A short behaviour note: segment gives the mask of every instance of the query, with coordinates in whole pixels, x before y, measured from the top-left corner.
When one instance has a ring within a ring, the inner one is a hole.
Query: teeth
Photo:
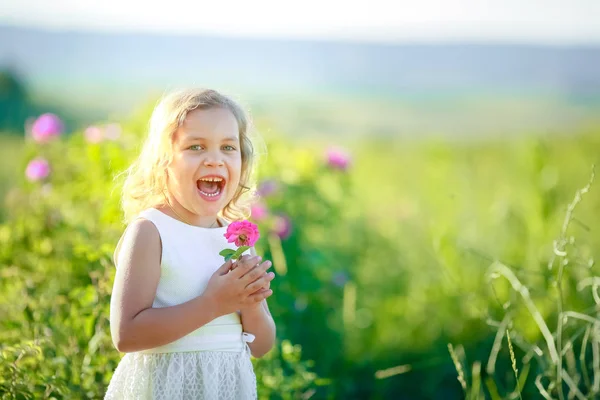
[[[220,188],[219,190],[218,188],[217,192],[211,194],[209,193],[204,192],[201,190],[199,190],[202,194],[208,197],[214,197],[220,194],[221,192]]]
[[[199,179],[202,181],[213,182],[220,182],[224,179],[216,177],[210,177],[208,178],[203,178]]]

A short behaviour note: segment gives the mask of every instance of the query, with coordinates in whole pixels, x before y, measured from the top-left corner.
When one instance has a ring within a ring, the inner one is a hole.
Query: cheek
[[[188,184],[190,180],[185,173],[181,173],[183,172],[181,168],[172,168],[168,170],[168,175],[167,186],[171,193],[176,193],[180,196],[194,188]]]
[[[236,184],[240,181],[241,175],[241,161],[239,162],[234,164],[232,172],[232,176],[234,179],[234,183],[236,183]]]
[[[180,179],[185,178],[191,175],[193,175],[194,171],[193,165],[190,161],[185,158],[181,158],[173,161],[169,169],[169,173],[176,177],[179,177]]]

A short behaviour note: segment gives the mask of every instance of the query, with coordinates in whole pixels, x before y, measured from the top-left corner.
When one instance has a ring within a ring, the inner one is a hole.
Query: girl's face
[[[242,164],[238,125],[235,116],[228,110],[224,108],[212,108],[203,110],[197,109],[188,113],[185,120],[173,137],[173,160],[167,169],[168,179],[168,189],[175,202],[174,207],[178,205],[183,208],[188,216],[213,217],[228,204],[233,197],[239,185]]]

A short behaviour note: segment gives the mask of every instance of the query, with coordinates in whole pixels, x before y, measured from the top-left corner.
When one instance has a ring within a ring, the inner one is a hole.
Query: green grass
[[[5,134],[0,134],[0,199],[4,199],[11,188],[15,185],[18,180],[18,175],[22,173],[23,157],[23,150],[24,144],[23,138]],[[0,220],[3,215],[4,207],[0,205]]]
[[[258,369],[274,394],[284,384],[299,391],[316,375],[334,380],[326,387],[311,388],[317,398],[348,398],[475,399],[485,395],[494,398],[540,398],[536,377],[555,398],[562,391],[566,399],[577,393],[569,386],[575,381],[582,391],[596,378],[599,342],[596,334],[572,316],[585,314],[598,319],[592,286],[578,290],[578,284],[599,275],[600,239],[595,226],[600,206],[597,183],[570,212],[571,223],[563,229],[575,193],[589,182],[593,164],[600,165],[600,137],[596,128],[587,132],[573,131],[563,135],[531,135],[475,141],[378,139],[335,141],[351,150],[354,159],[348,172],[333,171],[322,164],[328,140],[292,141],[276,132],[268,136],[269,153],[259,175],[280,181],[283,192],[265,200],[272,211],[289,214],[295,226],[291,238],[279,242],[271,237],[262,241],[258,250],[271,260],[285,252],[286,271],[279,262],[270,305],[282,339],[289,340],[276,357],[261,361]],[[108,299],[113,270],[109,259],[120,232],[118,202],[112,194],[112,174],[128,164],[137,136],[127,135],[121,142],[87,146],[78,133],[64,143],[24,147],[19,140],[4,138],[0,184],[5,189],[22,182],[23,154],[43,153],[53,165],[52,191],[41,199],[39,185],[24,183],[10,206],[10,220],[0,226],[0,272],[5,279],[0,288],[0,332],[10,357],[33,347],[36,351],[18,371],[20,390],[31,390],[33,383],[46,384],[46,374],[59,367],[55,380],[47,383],[57,392],[96,395],[104,387],[118,359],[108,336]],[[564,352],[565,375],[552,360],[550,341]],[[141,134],[148,115],[142,115],[123,129]],[[308,373],[289,343],[302,346],[302,360],[315,360]],[[569,324],[558,325],[558,315],[569,315]],[[574,366],[567,342],[578,357]],[[564,384],[548,389],[549,380]],[[543,349],[542,357],[530,352],[536,348]],[[278,366],[283,359],[293,367]],[[547,267],[553,259],[557,264],[552,270]],[[13,364],[0,364],[8,372]]]

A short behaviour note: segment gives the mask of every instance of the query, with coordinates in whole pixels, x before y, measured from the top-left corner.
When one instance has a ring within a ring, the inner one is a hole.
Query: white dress
[[[247,343],[253,341],[254,336],[243,331],[240,317],[237,312],[219,317],[179,340],[157,348],[125,354],[114,373],[105,396],[105,400],[197,400],[244,400],[257,398],[256,378],[250,358],[250,351]],[[154,308],[173,306],[189,301],[203,292],[210,277],[223,263],[223,258],[217,253],[226,248],[236,249],[235,245],[224,238],[227,227],[207,228],[191,226],[169,216],[151,207],[138,216],[149,220],[157,227],[162,244],[161,274],[153,304]]]

